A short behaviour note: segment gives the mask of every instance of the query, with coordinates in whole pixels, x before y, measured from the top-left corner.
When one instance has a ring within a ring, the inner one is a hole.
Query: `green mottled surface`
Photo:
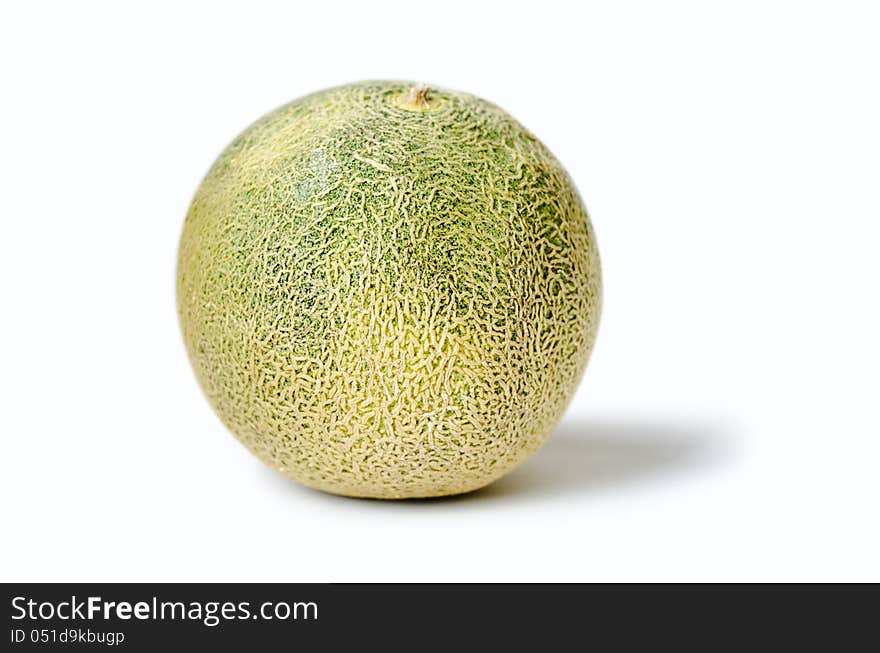
[[[437,89],[415,92],[408,82],[366,82],[328,90],[294,101],[259,120],[232,142],[216,161],[198,191],[187,214],[179,251],[178,306],[184,339],[199,382],[221,419],[252,452],[288,477],[325,491],[356,496],[395,498],[452,494],[479,488],[511,470],[539,448],[553,430],[578,383],[592,347],[600,311],[600,271],[595,239],[584,207],[563,167],[536,138],[498,107],[470,95]]]

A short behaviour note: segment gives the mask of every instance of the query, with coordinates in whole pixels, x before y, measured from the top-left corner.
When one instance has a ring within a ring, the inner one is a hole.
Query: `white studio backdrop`
[[[551,3],[196,3],[8,5],[0,9],[2,233],[2,419],[0,576],[3,580],[566,581],[880,580],[880,477],[878,251],[880,240],[880,86],[877,82],[879,8],[869,2]],[[531,462],[485,491],[453,500],[394,503],[343,499],[301,488],[268,471],[226,432],[197,388],[178,333],[174,297],[176,246],[188,202],[214,157],[243,127],[278,105],[320,88],[370,78],[412,79],[475,93],[504,107],[542,139],[568,168],[589,207],[603,258],[606,305],[593,360],[559,431]]]

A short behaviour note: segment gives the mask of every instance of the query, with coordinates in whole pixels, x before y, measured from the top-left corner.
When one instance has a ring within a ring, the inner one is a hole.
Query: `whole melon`
[[[541,142],[502,109],[473,95],[405,82],[361,82],[315,93],[273,111],[250,126],[223,151],[199,187],[186,217],[179,249],[177,288],[178,310],[185,344],[199,383],[222,421],[259,459],[290,478],[326,492],[360,497],[399,498],[451,495],[481,488],[515,468],[543,444],[556,426],[583,373],[596,335],[601,299],[600,265],[595,237],[584,205],[564,168]]]

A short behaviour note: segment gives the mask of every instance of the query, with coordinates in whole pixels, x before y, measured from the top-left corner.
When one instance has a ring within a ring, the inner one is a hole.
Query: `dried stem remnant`
[[[401,104],[408,108],[425,111],[431,107],[431,97],[430,99],[431,89],[425,85],[417,85],[408,90],[401,99]]]

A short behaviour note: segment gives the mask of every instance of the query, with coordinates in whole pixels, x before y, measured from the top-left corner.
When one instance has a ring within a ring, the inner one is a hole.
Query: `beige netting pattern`
[[[554,429],[584,370],[597,329],[601,299],[598,250],[586,211],[566,172],[545,147],[503,110],[469,95],[436,89],[414,91],[410,83],[370,82],[323,91],[282,107],[253,124],[222,153],[199,188],[186,219],[179,252],[178,305],[184,339],[199,382],[217,413],[236,436],[263,461],[295,480],[337,494],[390,498],[434,496],[464,492],[491,483],[537,450]]]

